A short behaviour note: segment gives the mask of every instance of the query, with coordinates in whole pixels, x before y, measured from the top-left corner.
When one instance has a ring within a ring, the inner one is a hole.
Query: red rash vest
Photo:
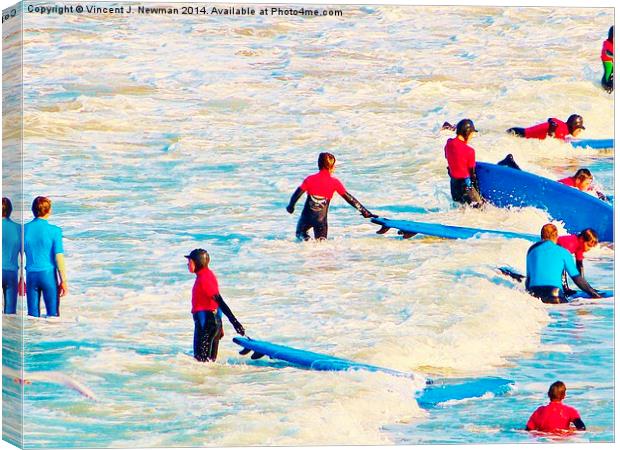
[[[311,195],[326,198],[330,200],[333,196],[334,192],[338,192],[341,196],[345,194],[346,190],[344,186],[337,178],[333,177],[327,169],[321,169],[318,173],[311,175],[304,179],[300,187],[304,191]]]
[[[613,56],[614,52],[614,43],[608,40],[604,40],[601,53],[601,60],[604,62],[613,62],[615,57],[611,56],[611,57],[607,55],[607,52],[611,53]]]
[[[570,253],[574,254],[577,261],[583,261],[584,257],[584,252],[585,250],[583,241],[581,241],[577,235],[567,235],[558,237],[557,244],[569,251]]]
[[[525,137],[527,138],[544,139],[548,136],[549,122],[545,122],[525,129]],[[552,118],[558,125],[556,129],[553,137],[557,139],[565,139],[569,132],[568,127],[566,123],[556,118]]]
[[[464,142],[457,138],[449,138],[444,149],[451,177],[457,179],[464,179],[470,177],[470,169],[475,169],[475,150]]]
[[[548,405],[539,407],[532,415],[528,421],[526,427],[530,431],[554,432],[558,431],[569,430],[571,422],[581,418],[576,409],[564,404],[560,401],[551,401]]]
[[[196,273],[196,279],[192,291],[192,314],[202,311],[208,311],[215,312],[219,306],[214,297],[219,293],[219,288],[217,280],[214,273],[209,268],[203,268]]]

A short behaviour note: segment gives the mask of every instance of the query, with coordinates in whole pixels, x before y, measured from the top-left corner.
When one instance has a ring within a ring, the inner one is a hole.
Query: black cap
[[[467,136],[472,132],[478,132],[478,131],[475,127],[473,121],[469,119],[461,119],[456,126],[456,134],[459,135],[466,137]]]
[[[583,125],[583,117],[577,114],[573,114],[568,118],[566,123],[568,127],[571,132],[574,130],[579,129],[586,129]]]
[[[210,260],[210,257],[207,251],[201,248],[199,248],[191,251],[189,255],[185,255],[185,258],[191,259],[195,264],[197,269],[201,269],[202,268],[207,267]]]

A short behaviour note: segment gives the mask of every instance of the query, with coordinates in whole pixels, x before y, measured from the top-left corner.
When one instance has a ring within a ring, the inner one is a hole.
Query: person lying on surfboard
[[[598,198],[604,201],[607,201],[607,197],[601,192],[596,189],[593,185],[593,178],[592,174],[589,169],[585,168],[580,168],[575,174],[575,175],[558,180],[561,183],[574,188],[578,189],[583,192],[595,194]]]
[[[526,128],[514,127],[508,129],[507,132],[520,137],[531,138],[544,140],[548,137],[552,137],[557,139],[564,140],[571,137],[578,137],[582,130],[585,130],[582,116],[577,114],[573,114],[564,122],[556,118],[549,118],[546,122]]]
[[[446,122],[441,129],[453,129],[456,133],[456,137],[447,140],[444,150],[445,157],[448,163],[448,172],[450,179],[450,188],[452,199],[456,202],[463,204],[469,204],[474,207],[480,207],[484,202],[480,195],[477,180],[475,169],[475,150],[469,144],[473,136],[477,131],[472,120],[468,119],[463,119],[454,127]]]
[[[526,431],[536,431],[552,433],[565,432],[571,430],[571,423],[578,431],[585,431],[586,427],[580,416],[579,412],[574,408],[562,403],[566,395],[566,387],[564,383],[560,381],[556,381],[550,387],[548,391],[548,396],[550,400],[549,404],[536,409],[527,422],[526,427]]]
[[[326,240],[328,233],[328,222],[327,218],[329,205],[335,191],[348,203],[360,212],[364,218],[378,217],[369,211],[347,191],[343,184],[331,174],[335,171],[336,157],[330,153],[324,152],[319,154],[318,163],[319,172],[305,178],[301,185],[295,190],[286,209],[289,214],[293,214],[296,203],[303,194],[307,192],[307,198],[296,228],[296,237],[300,240],[310,240],[308,232],[312,227],[315,239]]]
[[[600,294],[592,288],[578,270],[568,250],[557,245],[558,237],[558,230],[554,224],[545,224],[540,231],[542,240],[529,247],[526,258],[526,278],[525,287],[530,294],[545,303],[568,303],[562,287],[562,279],[563,273],[565,270],[578,287],[593,298],[601,298]]]
[[[193,346],[195,359],[201,362],[216,360],[218,351],[219,341],[223,335],[223,330],[220,311],[225,314],[238,334],[245,335],[244,327],[238,321],[220,294],[217,280],[215,275],[208,267],[210,256],[206,250],[200,248],[192,250],[186,257],[188,261],[188,271],[197,275],[192,291],[192,313],[195,324]]]
[[[575,263],[580,275],[585,279],[585,272],[583,263],[584,257],[584,253],[587,252],[598,245],[598,234],[591,228],[586,228],[577,235],[575,234],[560,236],[557,241],[557,244],[567,250],[575,256]],[[568,282],[566,272],[564,272],[562,279],[563,287],[565,295],[568,296],[575,294],[576,292],[568,287]]]

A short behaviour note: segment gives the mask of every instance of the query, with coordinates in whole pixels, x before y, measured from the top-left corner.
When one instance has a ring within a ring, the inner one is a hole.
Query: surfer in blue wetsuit
[[[223,335],[223,329],[219,309],[227,317],[238,334],[245,335],[244,327],[238,321],[220,294],[217,280],[215,275],[208,267],[210,260],[208,252],[203,249],[195,249],[185,256],[188,260],[188,271],[197,275],[192,291],[192,313],[195,325],[193,346],[195,359],[202,362],[216,360],[219,346],[219,341]]]
[[[10,219],[13,208],[10,199],[3,197],[2,200],[2,284],[4,305],[2,310],[6,314],[15,314],[17,305],[18,287],[20,283],[18,281],[18,270],[19,272],[18,258],[21,252],[21,226]]]
[[[24,250],[26,258],[26,264],[27,286],[26,291],[28,311],[28,316],[40,317],[40,299],[42,294],[48,316],[59,316],[59,298],[65,296],[68,292],[67,277],[65,268],[64,253],[62,241],[62,232],[60,228],[50,224],[48,220],[52,212],[52,201],[45,197],[40,196],[35,198],[32,204],[32,211],[35,218],[24,226]]]
[[[526,259],[527,265],[526,288],[529,293],[546,303],[567,303],[562,287],[562,275],[565,270],[578,287],[593,298],[601,298],[600,294],[592,288],[579,272],[569,252],[557,244],[558,234],[557,228],[552,224],[545,224],[541,230],[541,240],[529,248]]]
[[[332,175],[335,170],[336,157],[330,153],[324,152],[319,154],[318,163],[319,172],[306,178],[293,194],[286,209],[290,215],[294,212],[295,204],[303,194],[307,192],[307,198],[297,225],[296,235],[299,240],[310,240],[308,232],[312,227],[315,239],[322,240],[327,239],[328,228],[327,214],[332,197],[336,192],[348,203],[360,212],[364,218],[378,217],[369,211],[356,199],[349,193],[341,182]]]

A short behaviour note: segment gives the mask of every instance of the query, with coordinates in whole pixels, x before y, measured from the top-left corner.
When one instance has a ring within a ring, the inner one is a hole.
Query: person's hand
[[[591,298],[603,298],[602,294],[598,291],[597,290],[593,290],[593,294],[596,294],[594,295],[591,294]]]
[[[243,326],[237,321],[236,320],[233,324],[233,326],[236,332],[242,336],[246,335],[245,334],[245,330]]]
[[[548,121],[549,126],[548,129],[548,134],[549,136],[553,136],[558,126],[557,122],[550,118]]]
[[[286,209],[289,214],[293,214],[294,210],[294,206],[293,206],[289,204],[290,205],[287,205]]]
[[[365,218],[377,218],[378,216],[365,209],[364,208],[361,212],[361,215]]]
[[[59,289],[59,297],[63,297],[63,296],[67,295],[68,291],[68,287],[66,281],[62,281],[59,286],[58,291]]]

